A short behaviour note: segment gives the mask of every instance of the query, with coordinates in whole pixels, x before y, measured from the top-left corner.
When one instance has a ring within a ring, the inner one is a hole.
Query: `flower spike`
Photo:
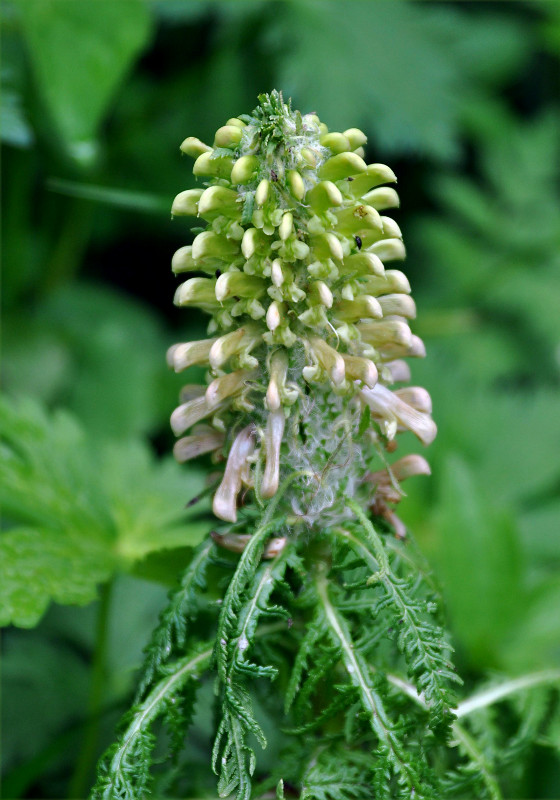
[[[329,459],[345,463],[345,491],[364,507],[380,508],[385,519],[402,528],[385,502],[399,500],[398,482],[413,474],[427,474],[427,463],[418,455],[399,460],[387,479],[387,461],[380,459],[378,480],[364,468],[376,453],[393,452],[399,432],[411,431],[426,445],[436,434],[429,395],[423,388],[402,386],[410,380],[410,370],[403,358],[425,356],[424,344],[408,327],[417,314],[408,279],[401,270],[387,268],[390,262],[406,258],[399,225],[382,212],[399,206],[394,173],[388,166],[365,161],[366,136],[358,128],[330,132],[315,114],[300,115],[278,92],[260,96],[259,105],[250,115],[229,119],[217,130],[212,147],[191,136],[182,143],[181,151],[195,159],[193,171],[202,183],[197,188],[179,192],[171,208],[174,216],[191,214],[206,222],[206,228],[173,256],[173,272],[202,273],[205,277],[190,277],[176,290],[176,305],[199,308],[210,315],[209,339],[171,346],[167,362],[178,372],[196,364],[208,367],[207,388],[186,387],[182,403],[172,415],[172,429],[181,438],[174,451],[180,461],[208,452],[226,460],[223,478],[214,496],[213,509],[217,517],[233,523],[237,518],[242,485],[267,500],[275,496],[283,477],[298,470],[323,477],[298,487],[299,499],[285,499],[293,511],[310,521],[319,515],[340,519],[347,513],[325,472]],[[347,454],[345,460],[334,455],[342,448]]]

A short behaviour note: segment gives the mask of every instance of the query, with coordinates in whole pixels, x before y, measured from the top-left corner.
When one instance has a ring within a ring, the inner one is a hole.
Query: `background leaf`
[[[59,414],[50,419],[33,403],[14,405],[3,400],[0,406],[0,437],[3,457],[0,472],[3,487],[0,491],[6,523],[15,526],[0,535],[0,623],[31,627],[37,623],[51,600],[61,603],[84,604],[95,599],[98,584],[105,581],[118,569],[128,570],[152,551],[194,546],[207,534],[211,523],[204,515],[207,505],[186,511],[183,505],[204,487],[204,477],[199,467],[183,470],[171,460],[157,464],[146,446],[138,442],[98,447],[67,414]]]
[[[437,536],[434,554],[445,588],[445,595],[452,624],[457,637],[472,661],[501,666],[501,645],[504,637],[515,623],[524,604],[524,589],[521,579],[521,556],[513,521],[505,511],[497,514],[484,502],[478,485],[467,465],[458,457],[448,459],[441,474],[439,509],[436,516]]]
[[[334,128],[343,130],[351,118],[373,131],[376,142],[387,151],[411,150],[444,159],[456,159],[459,153],[458,141],[460,100],[475,69],[481,78],[489,73],[468,48],[492,49],[492,79],[498,78],[493,66],[501,56],[505,65],[518,64],[526,48],[515,24],[499,29],[490,25],[482,28],[486,46],[478,42],[478,23],[464,19],[456,9],[419,9],[415,4],[402,2],[363,3],[358,0],[350,0],[342,6],[335,2],[303,0],[279,5],[282,35],[276,43],[280,67],[280,83],[299,105],[314,110]],[[469,45],[461,45],[462,35],[458,36],[459,24],[470,30]]]
[[[146,43],[150,29],[150,18],[146,4],[141,0],[122,0],[118,3],[107,0],[98,0],[94,3],[73,2],[73,0],[25,0],[19,4],[22,26],[38,87],[55,122],[77,159],[87,159],[94,149],[97,129],[115,92],[132,62]]]
[[[51,603],[35,631],[5,630],[4,648],[15,667],[3,668],[5,795],[68,797],[88,708],[85,670],[95,655],[96,602],[80,608],[50,602],[56,595],[83,602],[97,592],[94,574],[115,581],[98,746],[109,745],[117,705],[131,688],[131,671],[167,590],[191,558],[192,546],[212,525],[205,503],[183,509],[211,464],[179,467],[153,453],[170,454],[172,443],[168,422],[182,378],[166,372],[163,355],[170,343],[203,337],[206,320],[171,306],[176,281],[169,268],[172,252],[191,241],[190,220],[170,220],[169,207],[175,193],[198,184],[178,145],[189,134],[209,142],[227,118],[254,108],[257,94],[277,86],[304,112],[316,109],[330,128],[361,125],[368,137],[367,159],[392,165],[399,178],[400,209],[395,212],[409,251],[405,266],[419,310],[413,328],[426,342],[429,357],[412,365],[413,381],[429,389],[440,434],[426,453],[434,475],[409,482],[399,512],[426,551],[448,598],[458,670],[476,685],[497,666],[506,674],[560,664],[558,644],[560,547],[558,256],[560,227],[557,170],[560,140],[558,3],[449,4],[353,0],[235,0],[7,0],[2,4],[3,170],[3,389],[39,401],[41,410],[13,406],[2,433],[5,522],[0,539],[10,551],[7,582],[16,598],[31,569],[36,584],[10,608],[29,624]],[[178,785],[176,795],[211,796],[215,789],[207,765],[213,700],[206,686],[189,751],[189,783]],[[528,761],[517,758],[521,780],[508,778],[507,796],[556,797],[558,764],[550,752],[532,744]],[[404,435],[399,451],[418,450]],[[280,726],[272,708],[267,732]],[[17,560],[18,546],[28,554],[25,566]],[[204,379],[195,367],[184,381]],[[161,782],[156,791],[163,797],[171,788]],[[490,749],[492,728],[482,728]],[[271,750],[273,768],[282,760]]]

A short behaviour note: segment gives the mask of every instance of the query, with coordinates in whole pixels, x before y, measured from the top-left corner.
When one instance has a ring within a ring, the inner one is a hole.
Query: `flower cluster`
[[[171,265],[175,273],[200,273],[179,285],[175,298],[177,306],[201,308],[211,316],[207,339],[173,345],[168,352],[168,362],[178,373],[195,364],[209,367],[206,386],[186,386],[170,422],[178,440],[174,453],[180,462],[207,452],[226,464],[212,503],[215,515],[235,523],[242,489],[253,489],[262,499],[275,496],[283,472],[299,470],[307,475],[307,490],[291,503],[296,515],[310,519],[335,511],[341,489],[399,526],[388,504],[400,500],[399,480],[430,471],[424,459],[413,454],[388,467],[386,455],[395,449],[397,432],[409,429],[426,445],[436,436],[429,394],[421,387],[393,388],[411,380],[406,358],[426,355],[422,341],[410,331],[409,322],[416,312],[406,275],[385,265],[406,257],[399,226],[383,212],[399,204],[391,168],[364,161],[366,136],[356,128],[331,133],[315,114],[300,115],[275,92],[259,98],[260,104],[252,114],[230,119],[216,133],[212,147],[190,136],[180,149],[195,159],[193,173],[203,181],[202,187],[181,192],[173,201],[172,216],[193,215],[208,223],[191,244],[176,251]],[[367,472],[373,454],[379,453],[380,471]]]

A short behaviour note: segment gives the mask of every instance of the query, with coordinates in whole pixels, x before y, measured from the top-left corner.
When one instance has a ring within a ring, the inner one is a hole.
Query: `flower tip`
[[[424,457],[418,454],[410,454],[400,459],[391,466],[391,470],[393,474],[398,481],[402,481],[410,477],[421,475],[431,475],[431,469],[428,463]]]
[[[215,516],[225,521],[232,522],[237,522],[237,515],[235,497],[230,494],[225,494],[218,489],[214,496],[212,504],[212,509]]]
[[[180,150],[185,154],[197,159],[201,154],[212,151],[211,147],[205,144],[199,139],[195,137],[187,137],[180,146]]]

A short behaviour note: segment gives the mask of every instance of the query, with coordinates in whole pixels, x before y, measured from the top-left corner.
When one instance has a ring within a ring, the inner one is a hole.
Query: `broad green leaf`
[[[82,419],[89,430],[100,435],[123,438],[130,435],[150,433],[161,424],[172,408],[179,388],[176,378],[165,365],[165,351],[171,343],[153,311],[132,298],[103,286],[85,283],[76,283],[61,288],[46,298],[37,313],[32,329],[37,336],[39,350],[46,355],[44,342],[52,343],[47,364],[50,370],[58,370],[50,379],[58,381],[58,394],[53,395],[55,399],[63,398],[68,407]],[[12,374],[16,381],[9,385],[12,393],[31,390],[38,370],[33,348],[26,353],[24,347],[17,347],[20,328],[17,321],[10,339],[19,352],[19,362],[9,359]],[[7,356],[12,352],[6,347]]]
[[[26,628],[34,626],[52,601],[65,604],[85,605],[96,598],[98,584],[107,581],[119,563],[118,555],[110,548],[95,540],[88,539],[84,532],[80,540],[70,534],[65,535],[42,528],[15,528],[0,536],[0,626],[11,624]]]
[[[148,0],[150,7],[154,14],[167,24],[190,23],[211,12],[212,8],[206,0]]]
[[[102,445],[87,437],[69,415],[59,413],[48,417],[32,402],[14,404],[2,399],[0,403],[0,443],[2,458],[0,465],[0,496],[8,529],[0,536],[0,624],[14,624],[26,627],[36,624],[50,602],[85,604],[95,598],[98,584],[106,580],[116,571],[132,570],[136,562],[153,552],[196,545],[207,533],[212,523],[205,515],[206,505],[187,510],[184,504],[203,489],[204,475],[198,468],[183,468],[170,461],[156,462],[146,446],[138,442]]]
[[[107,445],[100,457],[101,479],[105,495],[111,504],[114,522],[118,531],[118,552],[130,563],[157,551],[196,545],[210,529],[209,518],[202,515],[210,508],[208,501],[197,503],[189,512],[185,511],[185,505],[204,488],[204,474],[198,465],[179,466],[170,457],[160,461],[155,470],[153,456],[142,442],[130,442],[120,445]]]
[[[538,564],[544,570],[548,572],[552,569],[558,569],[560,562],[559,535],[560,531],[560,497],[556,496],[553,500],[538,495],[533,501],[529,509],[522,508],[519,518],[519,523],[525,550],[533,564]]]
[[[21,396],[30,395],[45,403],[52,403],[66,390],[72,370],[72,357],[65,342],[53,330],[30,314],[25,326],[21,326],[21,316],[17,314],[5,314],[3,320],[3,333],[2,374],[4,387],[12,393]]]
[[[0,21],[2,25],[2,63],[0,71],[1,92],[2,101],[0,105],[0,134],[2,142],[20,148],[28,148],[34,141],[34,135],[28,120],[23,93],[24,60],[19,40],[16,34],[15,15],[13,6],[3,3],[0,9]]]
[[[79,282],[62,287],[48,296],[36,311],[31,312],[23,328],[20,314],[6,316],[4,322],[3,372],[6,390],[15,395],[32,395],[47,403],[63,402],[72,412],[77,414],[92,433],[119,438],[153,432],[162,426],[175,404],[181,381],[166,365],[165,352],[173,340],[164,330],[153,310],[133,298],[102,285]],[[187,338],[203,338],[204,330],[194,330],[192,324]],[[192,381],[197,379],[196,368],[191,375]]]
[[[34,138],[33,133],[26,119],[21,96],[19,92],[14,88],[10,87],[8,78],[4,79],[4,71],[2,74],[2,102],[0,106],[0,128],[2,141],[16,147],[29,147],[33,142]]]
[[[90,2],[83,0],[19,0],[22,28],[38,87],[59,130],[76,158],[86,160],[93,150],[97,131],[117,90],[130,66],[147,41],[150,30],[150,17],[148,8],[144,0],[97,0]]]
[[[542,41],[554,58],[558,59],[560,52],[560,6],[556,3],[548,2],[539,4],[541,12],[545,15],[545,20],[541,23]]]

